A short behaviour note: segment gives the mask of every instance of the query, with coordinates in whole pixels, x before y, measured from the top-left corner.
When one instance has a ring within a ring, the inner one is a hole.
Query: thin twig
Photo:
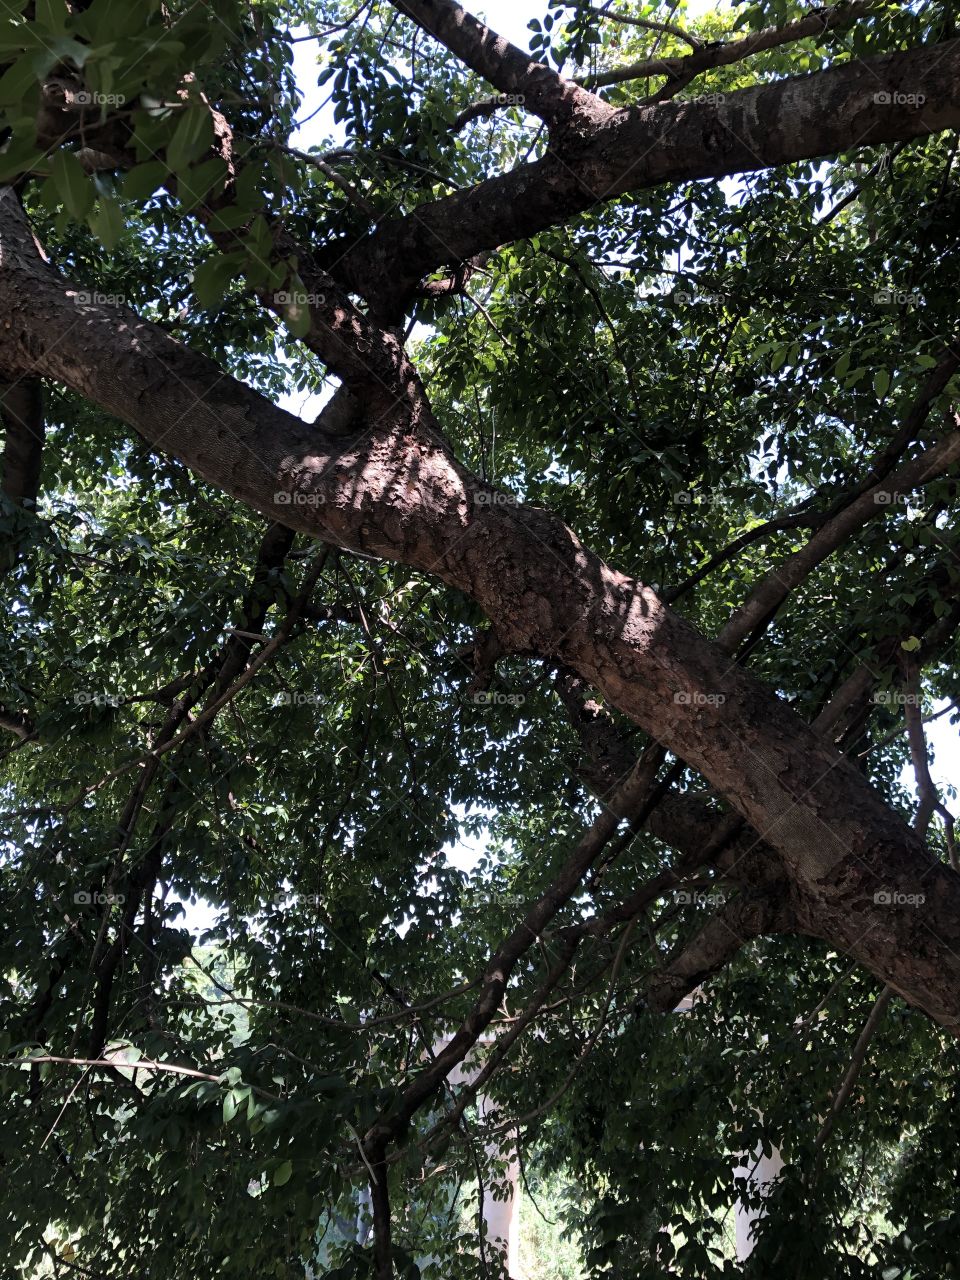
[[[863,1067],[870,1043],[881,1023],[890,1002],[895,993],[891,987],[886,986],[880,994],[875,1003],[855,1045],[848,1068],[831,1104],[831,1108],[820,1129],[814,1143],[817,1153],[822,1150],[833,1130],[840,1113],[848,1100]]]

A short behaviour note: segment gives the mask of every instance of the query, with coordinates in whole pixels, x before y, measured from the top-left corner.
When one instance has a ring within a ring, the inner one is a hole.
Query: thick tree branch
[[[392,1252],[392,1228],[387,1166],[384,1157],[384,1149],[381,1145],[377,1150],[361,1152],[369,1162],[370,1174],[371,1204],[374,1232],[374,1263],[376,1280],[394,1280],[394,1272]]]
[[[42,385],[38,378],[23,377],[0,383],[0,418],[5,432],[2,458],[0,462],[0,485],[5,496],[15,507],[34,508],[38,497],[45,433],[45,420]],[[16,565],[20,556],[21,536],[16,529],[0,550],[0,576],[10,572]],[[12,725],[0,723],[8,730]]]
[[[440,200],[419,205],[413,215],[381,224],[372,235],[352,246],[332,245],[327,255],[341,281],[376,303],[382,314],[399,311],[424,277],[445,266],[533,234],[614,197],[661,184],[747,172],[887,142],[914,138],[960,126],[960,39],[940,44],[848,63],[806,76],[792,77],[725,95],[720,103],[675,102],[621,109],[576,142],[564,142],[562,157],[554,153]]]
[[[45,435],[45,420],[42,387],[39,379],[24,376],[0,389],[0,414],[5,432],[2,466],[2,490],[12,503],[19,506],[34,506],[38,496],[43,447]]]
[[[400,351],[402,377],[373,432],[344,439],[299,422],[123,307],[78,306],[75,292],[40,260],[16,200],[0,194],[0,301],[10,326],[0,332],[0,359],[63,383],[122,420],[208,481],[266,514],[277,511],[276,493],[298,497],[282,507],[285,523],[336,545],[403,562],[465,592],[487,613],[507,649],[544,655],[576,670],[619,709],[702,775],[777,850],[786,873],[818,906],[824,932],[950,1029],[960,1025],[960,880],[936,861],[858,772],[761,684],[667,608],[654,591],[607,566],[549,511],[489,500],[494,491],[459,466],[437,430],[419,382]],[[894,883],[905,896],[924,895],[924,912],[895,902],[878,911],[874,895]]]
[[[399,11],[409,17],[448,49],[466,66],[484,78],[496,89],[554,128],[562,128],[578,117],[599,123],[613,112],[591,94],[510,43],[452,0],[391,0]]]
[[[682,1000],[710,977],[722,970],[750,940],[773,933],[797,931],[798,921],[788,901],[781,895],[745,890],[720,905],[717,910],[692,937],[683,941],[674,953],[646,982],[643,1003],[664,1013],[675,1009]]]

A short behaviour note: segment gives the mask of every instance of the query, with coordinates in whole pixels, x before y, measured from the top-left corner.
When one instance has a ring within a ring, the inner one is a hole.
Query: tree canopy
[[[484,1197],[504,1195],[504,1161],[577,1188],[562,1208],[592,1278],[869,1277],[933,1280],[956,1274],[960,1225],[953,1188],[960,1157],[960,885],[949,794],[932,779],[924,722],[957,707],[960,240],[960,45],[949,0],[854,0],[815,10],[793,0],[754,0],[706,13],[652,0],[552,4],[532,19],[523,51],[447,0],[5,0],[0,26],[0,378],[4,624],[0,654],[3,855],[0,859],[0,1238],[12,1275],[91,1277],[497,1277],[503,1264],[480,1227]],[[761,1191],[734,1168],[776,1147],[785,1162],[741,1264],[722,1243],[729,1214]],[[317,113],[326,139],[305,144],[295,130]]]

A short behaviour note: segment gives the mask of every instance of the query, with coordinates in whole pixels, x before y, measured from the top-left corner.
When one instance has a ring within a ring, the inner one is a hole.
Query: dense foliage
[[[556,665],[514,655],[478,676],[479,609],[434,578],[281,533],[72,393],[49,384],[39,500],[2,507],[7,546],[0,705],[30,728],[4,742],[0,879],[0,1242],[11,1276],[157,1277],[367,1276],[372,1250],[352,1233],[367,1176],[358,1140],[472,1005],[477,976],[596,816],[598,804]],[[520,500],[554,510],[609,561],[665,589],[700,630],[713,635],[766,570],[808,539],[809,525],[770,529],[690,583],[712,556],[798,503],[822,512],[860,481],[871,455],[893,437],[957,331],[960,212],[953,133],[837,157],[631,194],[487,256],[459,292],[416,302],[410,341],[440,421],[464,464]],[[502,1186],[504,1159],[518,1142],[529,1176],[569,1190],[552,1205],[578,1233],[590,1277],[943,1277],[956,1274],[960,1223],[952,1187],[960,1156],[957,1042],[918,1011],[894,999],[829,1139],[817,1139],[880,983],[821,940],[791,935],[751,939],[683,1014],[663,1014],[643,1002],[646,976],[688,939],[726,891],[721,874],[704,873],[681,894],[669,888],[617,934],[589,939],[486,1088],[488,1107],[445,1126],[446,1093],[423,1108],[390,1160],[396,1270],[407,1277],[492,1277],[500,1264],[475,1231],[482,1200]],[[258,305],[280,282],[272,239],[277,223],[335,253],[380,220],[538,154],[543,131],[516,105],[453,129],[459,112],[488,91],[388,3],[284,2],[7,3],[0,45],[4,180],[16,180],[46,253],[80,290],[120,300],[272,398],[329,394],[325,368],[303,345],[296,296],[281,321]],[[947,474],[871,519],[799,586],[748,658],[752,669],[810,720],[858,664],[874,670],[877,692],[844,748],[907,819],[904,654],[920,654],[924,714],[960,696],[953,638],[958,577],[956,481]],[[952,13],[934,1],[873,9],[847,30],[765,51],[694,81],[681,95],[726,94],[760,80],[939,39]],[[517,970],[489,1035],[506,1035],[556,960],[564,927],[610,908],[673,860],[668,846],[642,829],[574,896]],[[679,36],[561,4],[530,22],[531,52],[571,74],[690,50]],[[42,85],[66,66],[106,105],[129,104],[136,166],[89,176],[75,150],[37,139]],[[738,1194],[732,1171],[746,1154],[774,1146],[786,1161],[749,1263],[735,1264],[724,1241]],[[195,208],[225,177],[210,157],[212,101],[230,121],[244,174],[233,249],[213,244]],[[763,0],[700,16],[632,1],[619,11],[720,40],[790,21],[804,11],[794,0]],[[325,103],[321,166],[287,144],[293,124]],[[31,1057],[160,1062],[201,1074],[43,1062]],[[934,441],[958,391],[948,380],[917,438]],[[320,83],[294,83],[291,59],[309,34]],[[630,104],[655,91],[656,78],[605,89],[609,101]],[[705,793],[699,775],[667,758],[675,793]],[[637,754],[649,740],[614,712],[618,740]],[[934,818],[928,841],[946,858],[944,826]]]

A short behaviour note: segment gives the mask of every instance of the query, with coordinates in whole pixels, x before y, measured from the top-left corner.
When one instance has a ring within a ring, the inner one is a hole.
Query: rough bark
[[[397,8],[445,45],[463,64],[482,76],[502,93],[555,128],[560,128],[585,116],[600,121],[610,114],[610,109],[592,94],[563,78],[545,64],[535,60],[488,27],[452,0],[393,0]]]
[[[35,507],[39,490],[45,431],[43,393],[40,379],[22,376],[0,385],[0,418],[4,431],[3,453],[0,459],[0,487],[12,506],[30,509]],[[0,547],[0,577],[15,569],[20,557],[22,531],[15,528]],[[0,726],[25,738],[32,735],[32,727],[24,717],[11,719],[8,713],[0,719]]]
[[[7,497],[18,506],[34,506],[38,495],[45,429],[42,388],[39,379],[24,377],[15,379],[10,385],[0,390],[0,413],[5,433],[2,461],[2,488]]]

